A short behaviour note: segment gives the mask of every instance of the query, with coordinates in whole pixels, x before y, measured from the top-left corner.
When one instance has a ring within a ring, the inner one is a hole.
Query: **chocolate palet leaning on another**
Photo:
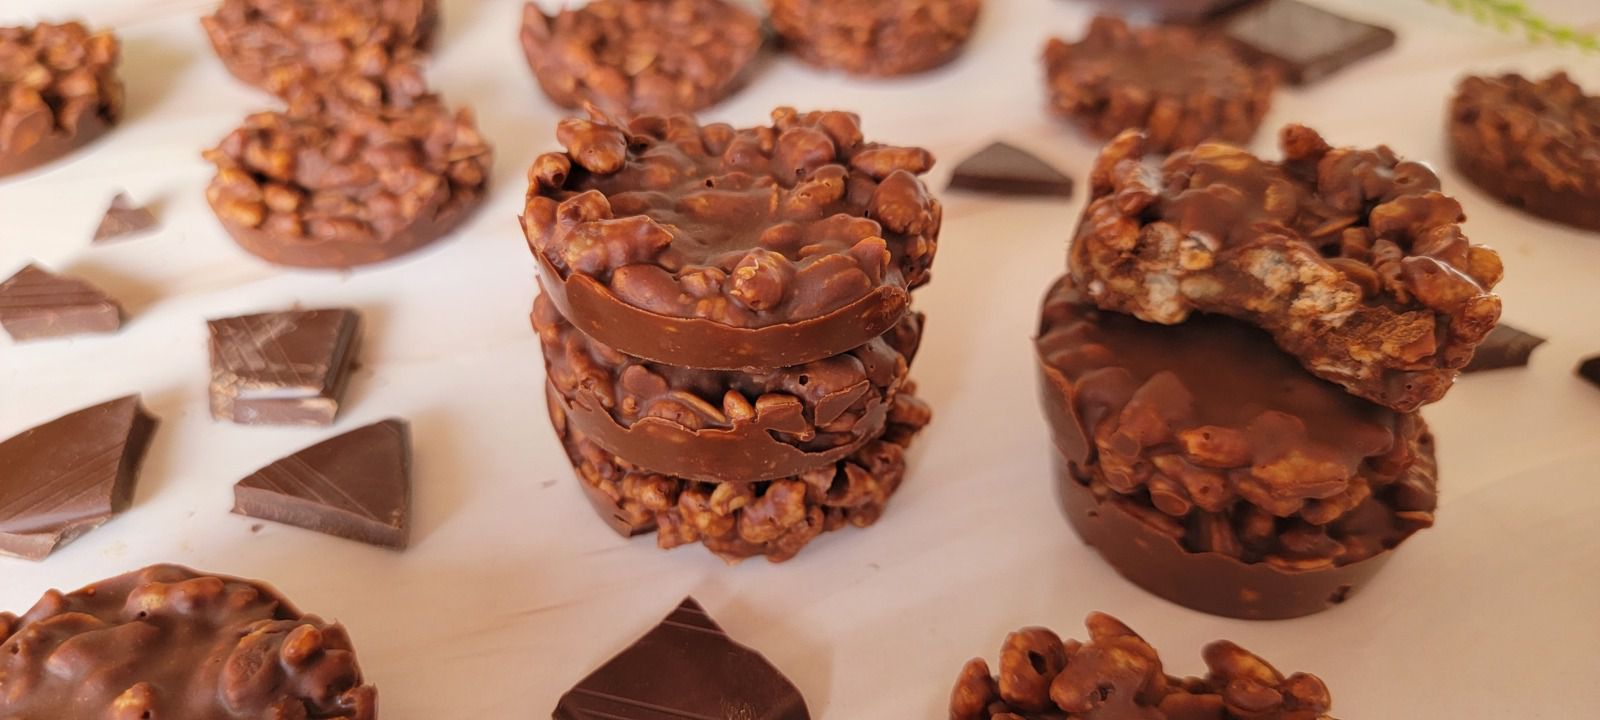
[[[1157,323],[1178,324],[1197,311],[1234,316],[1265,329],[1311,372],[1345,387],[1350,393],[1405,412],[1441,398],[1500,317],[1500,298],[1490,292],[1503,275],[1499,256],[1490,248],[1470,243],[1460,226],[1464,216],[1460,203],[1440,191],[1440,180],[1425,164],[1401,159],[1390,149],[1333,148],[1311,129],[1290,124],[1280,134],[1285,159],[1274,163],[1227,144],[1208,142],[1155,162],[1145,157],[1152,148],[1145,133],[1124,132],[1103,149],[1091,174],[1091,200],[1080,222],[1069,255],[1070,273],[1094,304]]]
[[[539,270],[541,288],[577,329],[618,351],[649,360],[685,367],[723,369],[787,367],[847,352],[890,330],[908,313],[910,291],[928,281],[943,211],[918,177],[934,164],[928,151],[865,142],[856,115],[839,112],[801,113],[782,107],[773,112],[773,126],[737,130],[725,124],[698,125],[688,116],[640,116],[624,124],[601,115],[561,121],[557,134],[567,152],[541,154],[530,170],[523,226]]]
[[[724,0],[596,0],[576,8],[564,8],[554,16],[547,16],[537,3],[529,2],[524,8],[520,40],[529,65],[547,96],[561,107],[576,108],[590,102],[607,112],[667,114],[696,111],[714,104],[739,88],[765,41],[760,19],[738,4]]]
[[[377,692],[364,682],[346,629],[301,612],[269,585],[237,578],[209,575],[173,565],[157,565],[89,585],[70,594],[51,590],[22,617],[0,612],[0,716],[12,720],[106,719],[111,720],[186,720],[260,719],[377,720]]]
[[[332,74],[363,63],[374,52],[385,56],[430,48],[438,27],[439,13],[438,0],[223,0],[214,13],[200,20],[213,48],[231,73],[241,81],[273,91],[274,74],[304,67],[319,75]]]
[[[43,23],[27,27],[0,27],[0,178],[33,169],[75,150],[101,136],[121,119],[125,90],[116,70],[120,60],[120,42],[110,31],[92,32],[77,21],[60,24]]]

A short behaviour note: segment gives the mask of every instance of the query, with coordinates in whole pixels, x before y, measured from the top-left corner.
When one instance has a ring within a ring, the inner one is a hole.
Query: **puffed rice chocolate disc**
[[[843,459],[882,434],[896,394],[900,391],[921,338],[923,317],[913,312],[887,334],[847,353],[787,368],[740,371],[687,369],[653,363],[618,353],[578,332],[543,294],[538,297],[531,318],[540,337],[548,379],[569,422],[589,440],[644,469],[704,482],[754,482],[790,476]]]
[[[559,105],[572,109],[591,103],[607,112],[667,114],[696,111],[717,103],[741,85],[765,41],[760,19],[740,6],[725,0],[596,0],[577,8],[565,8],[551,17],[532,1],[525,6],[520,39],[528,64],[548,97]]]
[[[1535,82],[1515,73],[1496,77],[1471,76],[1461,80],[1449,111],[1448,126],[1453,164],[1468,179],[1494,197],[1537,216],[1589,230],[1600,231],[1600,96],[1588,95],[1562,71]]]
[[[771,22],[788,50],[812,66],[865,76],[898,76],[922,72],[944,65],[958,56],[969,39],[981,13],[982,0],[877,0],[869,3],[858,0],[767,0]]]
[[[125,91],[117,72],[121,45],[110,31],[93,32],[78,22],[58,24],[43,23],[27,27],[0,27],[0,178],[42,166],[100,137],[121,119]]]
[[[417,249],[449,233],[475,210],[487,192],[492,151],[479,134],[470,111],[453,112],[432,95],[407,101],[407,107],[383,103],[369,109],[316,96],[309,106],[328,109],[319,113],[289,111],[254,114],[205,156],[219,170],[207,189],[207,199],[229,235],[244,249],[274,264],[320,268],[345,268],[385,261]]]
[[[1041,370],[1041,399],[1053,431],[1060,497],[1074,528],[1122,574],[1153,593],[1206,612],[1245,618],[1291,617],[1318,612],[1342,601],[1384,563],[1394,547],[1434,521],[1437,481],[1432,439],[1419,415],[1398,413],[1350,395],[1305,371],[1295,359],[1276,348],[1268,335],[1234,319],[1201,314],[1175,326],[1150,324],[1088,305],[1085,297],[1064,280],[1046,298],[1037,346]]]
[[[772,562],[787,561],[823,532],[872,525],[881,517],[891,497],[905,479],[907,450],[913,437],[928,423],[932,413],[909,386],[897,394],[883,434],[836,462],[825,463],[794,476],[762,482],[700,482],[644,470],[593,443],[571,423],[553,386],[547,384],[547,404],[552,424],[563,443],[578,480],[599,517],[621,535],[629,537],[656,532],[658,545],[665,550],[697,542],[729,562],[762,555]]]
[[[268,89],[274,73],[303,66],[318,74],[336,73],[362,61],[361,48],[377,49],[382,56],[429,50],[439,26],[438,0],[224,0],[213,14],[200,20],[216,53],[233,76],[248,84]]]
[[[202,573],[172,565],[158,565],[95,583],[67,595],[52,589],[21,618],[0,612],[0,717],[25,719],[66,718],[134,720],[249,718],[315,718],[327,720],[375,720],[378,693],[365,683],[345,628],[302,613],[271,587],[257,582]]]
[[[1093,19],[1084,38],[1072,43],[1052,38],[1043,52],[1051,110],[1096,137],[1108,139],[1127,129],[1145,129],[1152,153],[1192,146],[1206,139],[1220,139],[1244,144],[1254,136],[1270,106],[1276,80],[1269,68],[1247,64],[1230,44],[1188,28],[1169,26],[1131,28],[1122,19],[1102,16]]]
[[[574,326],[599,342],[629,355],[679,367],[725,369],[788,367],[847,352],[889,331],[908,313],[910,290],[928,281],[943,210],[918,177],[934,164],[928,151],[865,142],[856,115],[839,112],[802,113],[780,107],[771,126],[736,130],[725,124],[699,125],[686,116],[640,116],[625,124],[603,117],[563,120],[557,134],[567,151],[540,156],[531,168],[523,224],[545,294]]]

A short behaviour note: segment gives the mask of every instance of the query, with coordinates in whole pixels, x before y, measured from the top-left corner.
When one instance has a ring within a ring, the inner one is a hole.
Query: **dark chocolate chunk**
[[[93,243],[111,242],[156,228],[158,223],[156,217],[146,206],[135,206],[126,193],[118,193],[112,200],[93,237]]]
[[[403,550],[408,544],[411,485],[411,452],[408,423],[398,419],[390,419],[345,433],[300,451],[261,469],[235,484],[235,513],[274,521],[371,544]]]
[[[1213,19],[1228,11],[1254,0],[1096,0],[1096,11],[1116,13],[1141,21],[1160,23],[1197,23]]]
[[[688,598],[660,625],[589,676],[561,698],[553,714],[554,720],[725,720],[809,720],[809,711],[797,688],[761,654],[732,640],[693,598]]]
[[[338,412],[341,398],[353,368],[359,334],[360,316],[351,309],[321,309],[259,314],[209,321],[211,370],[210,399],[212,418],[246,424],[331,425]]]
[[[1576,371],[1578,375],[1596,386],[1600,386],[1600,355],[1590,357],[1581,362]]]
[[[111,333],[121,328],[122,308],[116,301],[85,281],[51,273],[31,264],[0,284],[0,326],[17,342],[85,334]]]
[[[140,466],[157,421],[142,409],[138,395],[131,395],[68,414],[0,442],[0,553],[41,561],[59,547],[97,527],[126,509],[131,502]]]
[[[954,169],[949,188],[997,194],[1071,197],[1073,189],[1072,179],[1036,156],[1005,142],[995,142],[963,161]]]
[[[302,612],[267,583],[208,574],[173,565],[158,565],[97,582],[67,594],[51,589],[20,619],[0,612],[0,678],[4,678],[0,718],[20,720],[375,720],[378,691],[365,682],[346,628]]]
[[[1527,366],[1533,351],[1546,342],[1545,338],[1531,334],[1502,322],[1496,326],[1477,348],[1472,360],[1463,368],[1463,372],[1474,372]]]
[[[1218,22],[1218,31],[1235,42],[1248,57],[1276,68],[1285,80],[1296,85],[1309,84],[1395,45],[1396,33],[1390,29],[1347,18],[1295,0],[1262,0],[1228,15]]]

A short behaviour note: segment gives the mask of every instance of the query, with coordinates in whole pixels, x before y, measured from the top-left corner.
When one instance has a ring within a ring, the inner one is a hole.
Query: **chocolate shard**
[[[120,329],[123,309],[116,301],[85,281],[52,273],[30,263],[0,285],[0,326],[17,342],[86,334],[109,333]]]
[[[1247,5],[1217,21],[1216,30],[1232,40],[1244,54],[1253,60],[1276,68],[1284,79],[1296,86],[1317,81],[1350,65],[1392,47],[1396,41],[1396,32],[1387,28],[1358,21],[1294,0],[1263,0]]]
[[[948,188],[996,194],[1071,198],[1074,180],[1038,157],[1005,142],[995,142],[963,161],[955,168]]]
[[[1546,342],[1545,338],[1535,335],[1501,322],[1497,325],[1477,348],[1471,361],[1461,371],[1467,373],[1507,368],[1527,366],[1534,350]]]
[[[157,421],[142,408],[138,395],[130,395],[68,414],[0,442],[0,553],[40,561],[52,552],[124,511],[131,502],[142,461]]]
[[[116,241],[132,235],[155,229],[159,225],[155,215],[146,206],[136,206],[127,194],[119,192],[113,199],[95,232],[92,242],[97,243]]]
[[[411,450],[408,424],[404,420],[390,419],[345,433],[300,451],[258,470],[235,485],[235,513],[291,525],[378,546],[401,549],[408,545],[411,486]]]
[[[211,370],[210,403],[212,418],[245,424],[331,425],[340,409],[340,402],[353,369],[359,336],[360,314],[347,308],[266,313],[208,321]]]
[[[1587,358],[1581,362],[1576,371],[1579,376],[1600,388],[1600,355]]]
[[[761,654],[732,640],[693,598],[687,598],[662,623],[562,696],[552,716],[556,720],[810,720],[807,707],[797,688]]]

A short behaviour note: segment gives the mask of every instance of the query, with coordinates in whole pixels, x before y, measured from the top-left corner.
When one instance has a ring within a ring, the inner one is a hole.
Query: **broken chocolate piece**
[[[1581,362],[1576,371],[1578,375],[1596,386],[1600,386],[1600,355],[1596,355],[1588,358]]]
[[[130,235],[141,233],[156,228],[158,223],[156,217],[147,207],[134,205],[130,197],[125,193],[118,193],[112,200],[95,233],[92,242],[97,243],[109,242],[122,239]]]
[[[1294,85],[1309,84],[1393,46],[1397,36],[1393,30],[1347,18],[1295,0],[1262,0],[1228,15],[1217,23],[1218,31],[1233,41],[1248,58],[1276,69],[1283,79]]]
[[[113,332],[121,327],[122,308],[116,301],[85,281],[51,273],[32,263],[0,284],[0,326],[16,341],[21,341]]]
[[[209,321],[211,370],[210,393],[212,418],[243,424],[331,425],[339,410],[340,401],[353,369],[360,324],[359,313],[349,309],[321,309],[258,314]]]
[[[141,408],[139,396],[131,395],[68,414],[0,442],[0,553],[40,561],[59,548],[125,510],[131,502],[140,466],[157,421]]]
[[[1466,373],[1516,367],[1526,367],[1534,350],[1546,342],[1545,338],[1531,334],[1502,322],[1496,326],[1477,348],[1472,360],[1461,370]]]
[[[287,524],[343,538],[396,549],[406,548],[409,537],[411,447],[407,422],[391,418],[346,433],[300,451],[258,470],[235,485],[235,513]]]
[[[687,598],[660,625],[589,676],[561,698],[553,714],[554,720],[593,720],[599,718],[622,720],[647,720],[689,718],[756,720],[809,720],[809,711],[797,688],[761,654],[732,640],[693,598]]]
[[[1036,156],[1005,142],[994,142],[982,150],[962,161],[955,169],[948,188],[1007,195],[1071,197],[1073,189],[1072,179]]]

